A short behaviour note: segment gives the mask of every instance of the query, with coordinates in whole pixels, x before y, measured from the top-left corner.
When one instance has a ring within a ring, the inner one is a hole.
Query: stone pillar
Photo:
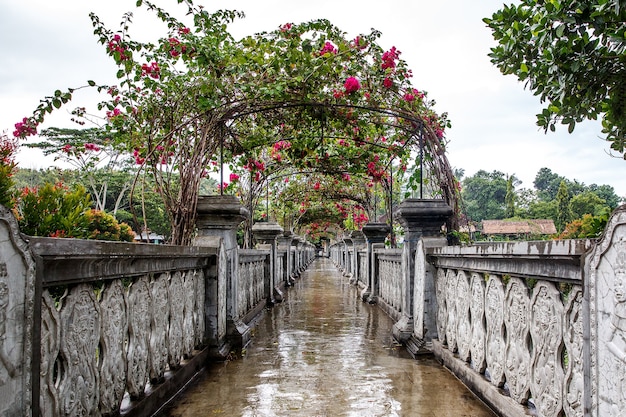
[[[363,232],[359,231],[354,231],[350,234],[353,244],[352,269],[352,276],[350,280],[350,284],[358,284],[359,274],[360,276],[361,271],[359,271],[359,264],[358,253],[362,248],[366,241]]]
[[[283,234],[283,229],[275,222],[261,222],[253,224],[252,232],[255,238],[263,244],[268,245],[270,250],[270,272],[269,277],[266,277],[265,289],[268,302],[271,305],[277,302],[283,302],[283,294],[278,285],[276,278],[278,276],[277,263],[277,252],[278,248],[277,241],[278,236]]]
[[[344,240],[344,267],[343,276],[348,278],[352,278],[353,274],[352,264],[352,260],[353,242],[350,237],[345,237]]]
[[[292,263],[291,247],[293,236],[293,232],[288,230],[283,232],[283,235],[278,237],[278,243],[286,252],[285,259],[283,265],[283,274],[284,282],[285,286],[289,286],[293,285],[293,279],[291,276],[293,268]]]
[[[292,269],[291,276],[292,280],[293,279],[300,277],[299,266],[298,245],[300,240],[300,237],[294,234],[291,241],[291,247],[290,256]]]
[[[374,251],[379,248],[384,248],[384,242],[391,229],[389,225],[385,223],[368,223],[363,227],[362,232],[366,239],[367,243],[368,262],[367,281],[368,282],[367,287],[362,290],[361,297],[364,302],[372,303],[376,303],[379,291],[379,281],[378,270]]]
[[[415,267],[415,253],[420,239],[441,238],[441,227],[452,214],[452,208],[442,200],[436,199],[405,199],[396,210],[395,215],[405,232],[402,256],[402,267],[403,275],[401,292],[402,296],[402,315],[400,319],[393,327],[393,336],[399,342],[405,344],[411,336],[414,328],[413,315],[413,306]]]
[[[239,278],[239,270],[238,249],[236,237],[237,227],[248,215],[248,210],[242,206],[237,198],[231,195],[220,195],[216,196],[199,196],[197,208],[198,215],[197,220],[198,234],[193,243],[196,246],[205,246],[215,245],[221,239],[224,248],[226,263],[225,273],[226,289],[225,311],[226,315],[226,336],[233,347],[245,346],[250,338],[250,328],[237,317],[238,305],[237,282]],[[214,300],[212,294],[207,293],[207,302],[221,302],[221,300]],[[224,310],[218,307],[218,311]],[[218,281],[217,286],[221,286]]]
[[[35,262],[29,250],[27,242],[21,237],[17,223],[11,211],[0,204],[0,416],[40,416],[40,372],[48,372],[40,362],[41,336],[40,332],[41,324],[41,284],[36,282]],[[52,335],[51,341],[59,343]],[[41,396],[46,397],[45,390]]]

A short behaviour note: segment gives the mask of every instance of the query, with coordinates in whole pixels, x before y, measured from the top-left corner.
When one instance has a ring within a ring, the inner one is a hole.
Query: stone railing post
[[[366,242],[364,234],[360,231],[352,231],[351,234],[351,238],[353,243],[352,247],[353,251],[352,258],[352,275],[350,281],[351,284],[358,284],[358,278],[360,273],[359,269],[359,265],[358,252],[362,249]]]
[[[199,196],[197,208],[198,215],[197,220],[198,234],[193,243],[196,246],[208,246],[215,245],[220,238],[224,248],[226,263],[225,269],[226,283],[217,282],[214,289],[207,283],[207,295],[217,295],[205,298],[207,303],[217,303],[217,306],[207,305],[206,312],[211,311],[216,308],[218,312],[225,311],[226,315],[226,336],[234,346],[245,346],[250,338],[250,328],[237,317],[238,307],[238,294],[239,267],[238,248],[236,234],[238,226],[248,215],[248,210],[241,205],[237,197],[230,195],[219,195],[215,196]],[[220,286],[226,284],[224,301]],[[225,301],[225,310],[219,305]]]
[[[253,224],[252,232],[255,238],[261,242],[262,244],[269,245],[270,253],[270,272],[269,277],[266,277],[265,289],[268,302],[270,305],[283,300],[283,294],[276,281],[276,277],[278,276],[277,263],[277,255],[278,245],[277,240],[278,236],[282,235],[284,231],[282,227],[275,222],[261,222]]]
[[[367,281],[367,286],[361,293],[361,297],[364,302],[376,303],[379,292],[379,282],[378,269],[374,251],[379,248],[384,248],[384,242],[391,229],[389,225],[385,223],[368,223],[363,227],[362,232],[366,239],[367,243],[368,262]]]
[[[352,255],[353,245],[353,240],[348,236],[344,238],[344,261],[343,268],[344,266],[343,276],[348,278],[352,278],[353,274],[351,259]]]
[[[277,238],[279,247],[283,248],[286,252],[285,257],[283,264],[283,272],[284,282],[285,286],[289,286],[293,285],[294,280],[291,276],[293,269],[292,262],[293,262],[291,254],[291,247],[293,236],[293,232],[289,230],[283,231],[283,235]]]
[[[441,227],[452,214],[452,208],[442,200],[432,199],[405,199],[396,210],[395,215],[405,232],[402,256],[402,301],[401,305],[402,317],[393,327],[392,334],[398,342],[405,344],[413,333],[414,328],[413,313],[414,302],[415,254],[420,239],[441,238]]]

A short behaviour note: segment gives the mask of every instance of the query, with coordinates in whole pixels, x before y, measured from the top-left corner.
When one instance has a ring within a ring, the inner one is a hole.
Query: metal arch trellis
[[[235,120],[249,115],[277,110],[301,107],[344,108],[362,110],[368,112],[373,112],[402,119],[410,123],[411,129],[401,125],[389,125],[393,128],[408,131],[413,139],[407,139],[401,149],[411,145],[416,137],[418,145],[420,165],[419,192],[420,198],[423,198],[423,185],[424,179],[423,175],[426,143],[429,147],[438,181],[444,198],[452,207],[455,213],[458,212],[458,202],[454,188],[454,177],[443,149],[444,145],[440,139],[436,139],[437,145],[433,144],[433,140],[426,141],[425,136],[428,129],[422,117],[408,112],[383,108],[354,105],[313,102],[283,102],[281,103],[264,103],[231,115],[230,120]],[[220,172],[221,184],[223,184],[224,160],[224,136],[220,136]],[[373,147],[389,150],[390,147],[373,142],[359,141]],[[393,161],[396,157],[391,157],[386,165],[391,173]],[[267,146],[270,141],[246,149],[251,150],[257,147]],[[450,226],[455,229],[458,224],[458,220],[453,218],[453,222]],[[246,148],[232,136],[239,147]],[[322,137],[324,137],[324,128],[322,124]],[[431,130],[430,136],[437,137]],[[223,193],[223,187],[220,187],[220,193]],[[389,200],[393,205],[392,195]],[[390,186],[392,194],[394,185]],[[389,210],[393,213],[393,206]]]

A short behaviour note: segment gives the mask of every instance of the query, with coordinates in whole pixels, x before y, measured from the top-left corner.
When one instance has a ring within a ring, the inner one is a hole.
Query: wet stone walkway
[[[256,325],[252,341],[240,358],[214,365],[168,409],[161,415],[172,417],[227,416],[257,417],[282,416],[352,416],[356,417],[377,416],[481,417],[494,415],[451,374],[430,357],[413,360],[405,351],[394,344],[391,338],[392,320],[378,308],[359,301],[357,288],[342,277],[330,260],[321,258],[314,261],[294,286],[288,289],[284,302],[270,309]]]

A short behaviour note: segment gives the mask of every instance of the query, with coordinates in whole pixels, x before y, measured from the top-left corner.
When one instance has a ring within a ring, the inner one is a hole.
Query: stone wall
[[[411,353],[433,353],[495,411],[502,416],[622,416],[626,407],[626,205],[614,211],[602,238],[595,240],[484,243],[465,246],[448,246],[435,236],[420,236],[410,258],[403,255],[400,262],[397,254],[369,245],[364,259],[376,259],[366,280],[370,288],[363,301],[378,302],[389,315],[400,323],[407,316],[411,318],[412,336],[404,342]],[[329,248],[333,260],[340,264],[346,261],[344,243],[339,242]],[[412,290],[411,311],[401,311],[405,303],[397,304],[397,298],[407,299],[406,289]],[[399,279],[398,267],[405,273],[412,266],[414,271],[411,277]]]
[[[141,244],[72,239],[40,238],[21,235],[11,212],[0,205],[0,416],[120,415],[135,416],[150,416],[193,378],[211,360],[224,358],[243,337],[236,332],[246,326],[262,308],[272,291],[270,283],[281,282],[292,266],[303,270],[314,257],[313,247],[303,242],[278,256],[275,278],[271,276],[270,252],[266,250],[226,250],[223,236],[204,233],[193,247]],[[218,231],[226,236],[228,224]],[[228,271],[237,271],[237,275],[231,279]]]

